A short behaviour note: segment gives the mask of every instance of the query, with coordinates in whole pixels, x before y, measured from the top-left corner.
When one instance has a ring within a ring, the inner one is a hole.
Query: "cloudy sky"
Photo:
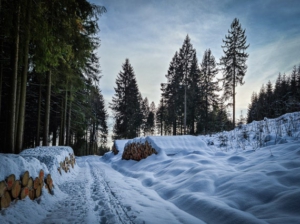
[[[249,57],[247,63],[248,67],[243,86],[237,88],[237,109],[238,115],[242,109],[245,115],[253,91],[258,92],[263,84],[270,80],[274,83],[279,72],[289,74],[294,65],[300,65],[300,0],[294,0],[90,0],[95,4],[105,6],[108,11],[99,19],[101,46],[98,50],[103,77],[100,86],[107,104],[112,101],[116,78],[126,58],[130,60],[135,72],[138,84],[143,97],[147,97],[149,102],[154,101],[157,106],[160,99],[160,83],[166,82],[165,73],[166,75],[171,60],[175,53],[182,45],[187,33],[190,37],[193,45],[197,52],[198,61],[201,62],[205,50],[210,48],[218,63],[223,54],[221,45],[234,18],[238,18],[244,29],[246,29],[247,41],[250,45],[248,49]]]

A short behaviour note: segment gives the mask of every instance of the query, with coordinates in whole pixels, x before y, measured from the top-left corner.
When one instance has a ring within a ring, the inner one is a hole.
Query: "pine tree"
[[[235,125],[235,108],[236,104],[235,99],[236,91],[235,89],[238,84],[242,85],[244,84],[243,79],[245,75],[247,70],[246,61],[249,55],[245,52],[250,45],[246,45],[246,39],[245,30],[243,30],[237,18],[235,18],[231,25],[231,30],[228,31],[228,35],[225,35],[225,40],[223,40],[224,46],[222,46],[225,55],[220,59],[220,63],[223,67],[223,81],[224,99],[228,100],[232,98],[232,102],[227,105],[232,106],[233,116],[233,128]]]
[[[125,139],[137,137],[139,132],[140,127],[142,123],[142,119],[141,114],[142,114],[141,107],[139,99],[139,92],[133,68],[127,58],[122,66],[122,70],[119,74],[116,80],[115,94],[110,105],[110,107],[114,113],[115,123],[113,132],[114,132],[113,139]]]

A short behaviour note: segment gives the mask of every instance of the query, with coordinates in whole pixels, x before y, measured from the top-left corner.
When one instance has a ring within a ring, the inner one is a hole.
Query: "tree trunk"
[[[10,106],[9,117],[10,115],[9,122],[8,143],[9,152],[14,153],[15,153],[15,139],[16,129],[15,131],[16,123],[16,106],[17,88],[18,68],[19,40],[20,18],[20,6],[19,1],[15,1],[16,8],[14,21],[15,27],[14,51],[12,59],[12,71],[13,71],[11,79],[11,93]]]
[[[30,29],[31,9],[31,0],[27,0],[27,7],[26,22],[27,26],[25,30],[25,34],[24,55],[24,63],[22,76],[20,92],[19,116],[18,122],[17,135],[16,143],[17,141],[16,148],[17,152],[19,152],[22,150],[23,146],[24,124],[25,122],[26,96],[27,81],[28,69],[28,59],[29,49],[30,33]]]
[[[233,84],[233,130],[235,127],[235,77],[236,79],[235,74],[235,67],[234,69]]]
[[[59,145],[63,145],[63,144],[64,134],[63,136],[64,130],[63,124],[64,122],[63,120],[64,116],[63,118],[64,110],[64,100],[63,95],[61,101],[61,105],[60,120],[60,126],[59,141]]]
[[[61,118],[60,135],[60,145],[65,145],[65,139],[66,123],[67,107],[67,91],[65,91],[65,95],[63,99],[62,97],[62,103]]]
[[[57,144],[57,112],[58,108],[57,107],[57,103],[54,104],[54,108],[53,111],[54,109],[54,114],[53,123],[54,123],[53,127],[54,127],[53,131],[52,146],[56,146]]]
[[[49,144],[49,140],[48,142],[49,136],[49,132],[50,114],[50,110],[51,92],[51,71],[47,71],[49,72],[46,72],[46,76],[47,88],[46,92],[45,109],[45,115],[44,120],[45,118],[44,124],[43,141],[43,146],[48,146]]]
[[[72,105],[72,101],[71,97],[72,93],[72,86],[70,87],[69,98],[69,105],[68,110],[67,123],[66,138],[66,145],[70,145],[71,141],[70,131],[71,125],[71,117]]]
[[[66,129],[67,117],[68,101],[68,93],[67,88],[65,92],[64,106],[63,121],[63,136],[62,141],[63,139],[63,145],[66,145],[65,136],[66,138]]]
[[[39,146],[40,144],[40,131],[41,115],[41,108],[42,94],[42,90],[41,83],[40,81],[39,90],[39,95],[38,104],[38,108],[37,123],[36,144],[35,146]]]

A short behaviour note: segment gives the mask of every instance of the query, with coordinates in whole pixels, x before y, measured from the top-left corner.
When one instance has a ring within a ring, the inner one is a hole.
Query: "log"
[[[6,180],[7,185],[7,189],[10,190],[11,190],[14,182],[15,182],[15,176],[16,175],[12,174],[11,175],[10,174]]]
[[[49,189],[52,190],[53,186],[53,181],[51,177],[51,174],[48,174],[46,180],[46,184],[47,184]]]
[[[15,199],[19,197],[21,190],[21,182],[18,180],[16,180],[13,185],[11,191],[11,195],[13,199]]]
[[[41,185],[38,185],[38,186],[35,192],[36,196],[36,198],[40,197],[41,195],[42,189]]]
[[[8,191],[5,191],[2,197],[1,196],[1,200],[0,205],[1,209],[9,207],[9,206],[11,202],[11,197]]]
[[[27,186],[29,178],[29,171],[25,171],[25,172],[22,177],[22,185],[23,187]]]
[[[29,194],[28,195],[31,200],[34,200],[35,198],[35,190],[33,189],[29,189]]]
[[[30,190],[31,189],[33,188],[33,182],[34,182],[32,177],[30,177],[28,181],[27,186]]]
[[[22,201],[24,198],[27,198],[25,197],[29,195],[29,188],[27,187],[23,187],[25,188],[22,188],[20,197]]]
[[[39,185],[40,185],[40,181],[39,177],[36,177],[33,183],[33,187],[36,191]]]
[[[2,196],[7,189],[6,182],[5,181],[1,181],[0,184],[0,197],[2,197]]]
[[[44,179],[44,171],[41,169],[39,173],[39,177],[40,183],[41,185]]]

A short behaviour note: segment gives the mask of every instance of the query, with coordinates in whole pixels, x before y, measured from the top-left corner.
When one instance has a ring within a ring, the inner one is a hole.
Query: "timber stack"
[[[134,142],[129,144],[126,144],[124,151],[122,155],[122,159],[128,160],[132,159],[133,160],[139,161],[142,159],[144,159],[153,154],[157,154],[156,150],[151,146],[151,144],[146,141],[145,143],[138,142]]]
[[[70,172],[70,168],[72,167],[73,169],[75,164],[76,164],[75,155],[73,154],[69,154],[70,157],[65,157],[65,161],[64,159],[61,163],[60,161],[60,165],[57,169],[60,174],[61,175],[62,175],[62,171],[65,171],[65,173]]]
[[[9,207],[11,201],[16,200],[24,200],[27,196],[32,200],[36,199],[40,197],[42,193],[42,188],[45,186],[49,193],[52,193],[53,185],[53,181],[50,174],[48,174],[46,179],[44,179],[44,171],[41,169],[37,178],[30,177],[29,171],[25,171],[21,176],[19,181],[14,174],[9,175],[5,180],[0,181],[0,210]]]

